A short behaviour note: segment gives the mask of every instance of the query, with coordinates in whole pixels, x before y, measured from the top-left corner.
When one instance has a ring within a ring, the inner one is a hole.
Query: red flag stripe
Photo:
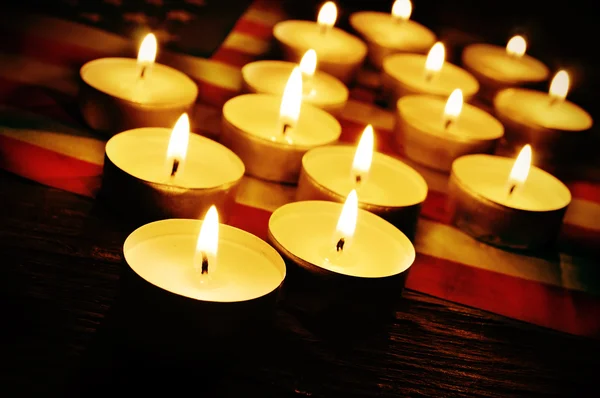
[[[211,58],[213,61],[217,61],[232,66],[240,67],[240,68],[250,62],[254,61],[256,58],[256,56],[251,54],[241,52],[235,49],[225,47],[221,47],[215,52]]]
[[[41,183],[46,185],[93,198],[99,188],[102,170],[102,166],[77,159],[22,141],[6,136],[0,135],[0,167],[21,176]]]
[[[266,40],[272,40],[272,35],[273,25],[269,24],[262,23],[242,17],[236,24],[233,31],[237,33],[242,33],[259,39]]]
[[[569,290],[473,267],[439,258],[418,254],[415,262],[410,270],[406,286],[411,289],[437,297],[488,311],[541,326],[573,334],[600,338],[600,300],[582,292]]]

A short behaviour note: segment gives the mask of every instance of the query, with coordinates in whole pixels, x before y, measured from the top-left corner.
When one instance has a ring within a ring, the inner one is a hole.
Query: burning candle
[[[325,201],[299,201],[282,206],[273,213],[269,221],[269,241],[282,255],[288,261],[292,284],[296,283],[302,289],[310,289],[311,295],[305,298],[320,307],[335,301],[346,308],[358,302],[377,300],[382,295],[399,297],[408,270],[415,258],[415,250],[409,239],[395,227],[381,218],[363,209],[359,209],[356,191],[352,189],[344,204]]]
[[[354,13],[350,16],[350,24],[366,42],[368,47],[368,58],[371,64],[378,69],[382,68],[384,58],[395,53],[426,53],[436,41],[436,37],[434,33],[424,26],[410,19],[412,12],[412,4],[410,0],[396,0],[392,7],[391,13],[387,13],[368,11],[362,11]]]
[[[462,63],[477,79],[481,85],[480,97],[491,103],[496,93],[502,89],[541,82],[546,80],[549,75],[549,70],[542,62],[526,54],[527,42],[522,36],[516,35],[509,40],[505,48],[487,44],[473,44],[466,47],[462,55]]]
[[[107,143],[106,148],[101,194],[111,205],[129,216],[144,220],[155,220],[167,218],[199,218],[214,203],[226,219],[229,215],[229,211],[234,202],[237,189],[245,170],[242,161],[230,150],[218,143],[190,132],[188,115],[183,113],[172,130],[165,128],[142,128],[125,131],[112,137]]]
[[[397,104],[395,136],[398,150],[412,160],[418,163],[440,171],[449,172],[454,160],[464,155],[478,153],[492,153],[498,141],[504,134],[504,128],[500,122],[484,111],[474,106],[464,103],[461,89],[455,89],[446,101],[438,97],[427,95],[412,95],[401,98]]]
[[[124,257],[131,271],[130,275],[144,291],[134,295],[143,297],[140,306],[151,306],[152,316],[162,315],[185,323],[192,313],[199,334],[213,329],[219,333],[231,333],[247,319],[257,323],[260,318],[258,314],[264,312],[273,312],[278,292],[286,274],[285,263],[279,254],[264,241],[251,234],[236,228],[219,223],[219,215],[215,206],[210,206],[204,220],[180,219],[166,219],[141,226],[129,235],[123,246]],[[155,297],[158,305],[151,305]],[[184,329],[177,332],[185,334]]]
[[[548,173],[531,165],[532,151],[530,146],[526,145],[521,151],[516,161],[509,158],[487,155],[470,155],[459,158],[453,163],[449,187],[449,205],[454,225],[477,239],[496,246],[527,250],[548,250],[557,238],[566,209],[571,200],[571,193],[564,184]]]
[[[294,68],[290,76],[282,97],[266,94],[246,94],[231,99],[223,106],[222,133],[222,142],[240,156],[244,162],[248,174],[263,179],[280,182],[296,183],[300,172],[302,156],[311,148],[336,142],[341,134],[341,127],[338,121],[327,112],[308,104],[302,104],[302,76],[299,68]]]
[[[326,146],[313,149],[307,152],[302,159],[302,170],[299,179],[296,200],[324,200],[343,202],[350,191],[356,190],[360,198],[359,206],[364,209],[380,216],[396,226],[410,238],[414,237],[420,208],[427,195],[428,188],[426,183],[419,173],[397,159],[374,151],[374,139],[372,125],[367,125],[357,147],[346,145]]]
[[[441,42],[437,42],[431,49],[427,56],[411,54],[397,54],[386,57],[383,63],[382,85],[390,100],[390,106],[395,106],[397,100],[407,95],[416,94],[426,94],[447,97],[458,87],[462,90],[465,101],[469,101],[477,92],[479,88],[479,83],[470,73],[452,64],[445,62],[445,48]]]
[[[298,63],[307,50],[314,49],[318,57],[320,69],[336,77],[346,84],[350,83],[366,57],[367,47],[361,40],[339,29],[334,27],[337,17],[337,8],[333,2],[329,1],[322,6],[316,23],[307,21],[291,20],[278,23],[274,28],[274,36],[281,48],[285,59],[294,63]]]
[[[541,167],[557,170],[567,168],[577,157],[585,143],[585,139],[593,123],[592,117],[584,110],[575,104],[565,99],[569,89],[569,76],[565,70],[558,72],[553,79],[548,93],[518,88],[504,90],[498,93],[494,101],[494,106],[497,117],[504,125],[506,129],[506,142],[510,151],[527,144],[531,144],[537,156],[536,164]]]
[[[288,79],[294,68],[298,66],[302,72],[303,88],[302,101],[315,106],[337,116],[342,111],[348,99],[349,93],[345,85],[336,78],[322,71],[315,71],[317,64],[317,53],[311,49],[306,52],[299,65],[290,62],[278,61],[259,61],[250,63],[242,68],[245,91],[252,93],[261,93],[282,96]]]
[[[196,99],[198,92],[196,84],[186,75],[172,68],[154,62],[157,51],[156,38],[152,33],[145,37],[140,47],[137,60],[126,58],[102,58],[86,63],[80,70],[82,84],[79,103],[82,114],[87,124],[94,129],[110,135],[122,131],[142,127],[171,127],[181,114],[190,111]]]

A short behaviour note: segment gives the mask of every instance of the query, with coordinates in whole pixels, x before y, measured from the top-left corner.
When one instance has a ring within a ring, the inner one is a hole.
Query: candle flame
[[[316,69],[317,63],[317,55],[315,50],[309,49],[302,58],[300,62],[299,67],[303,75],[311,77],[314,75]]]
[[[447,121],[454,122],[459,117],[462,110],[463,104],[463,94],[461,89],[455,89],[448,98],[445,106],[444,113],[444,119]]]
[[[321,8],[318,15],[317,22],[320,26],[328,29],[334,26],[336,22],[337,16],[337,8],[334,2],[328,0]]]
[[[396,18],[400,20],[405,21],[409,19],[412,13],[412,4],[410,0],[396,0],[393,4],[391,13],[393,18]]]
[[[356,190],[352,190],[346,199],[341,212],[336,228],[336,232],[337,238],[346,240],[345,244],[347,249],[349,244],[348,240],[354,235],[357,221],[358,211],[358,200]]]
[[[568,73],[564,70],[560,70],[556,74],[552,80],[549,91],[550,96],[554,99],[559,100],[564,100],[568,94],[570,83],[570,79]]]
[[[508,42],[506,47],[506,51],[509,55],[517,57],[521,57],[525,54],[527,47],[527,43],[523,36],[515,35]]]
[[[435,73],[441,70],[445,60],[445,48],[442,42],[436,42],[432,47],[429,52],[426,60],[425,67],[426,71]]]
[[[509,185],[512,187],[519,187],[523,185],[527,178],[531,166],[532,152],[530,145],[525,145],[520,152],[509,175]]]
[[[157,50],[157,40],[154,34],[150,33],[151,34],[146,35],[141,44],[139,50],[137,60],[138,64],[146,66],[154,63],[156,58]]]
[[[207,212],[201,227],[196,246],[196,253],[194,259],[194,265],[195,269],[203,274],[214,274],[216,265],[219,237],[219,219],[218,212],[215,206],[213,204]]]
[[[175,171],[182,169],[186,155],[188,146],[190,130],[190,122],[187,113],[183,113],[176,123],[172,131],[167,150],[167,163],[169,168],[173,167],[173,162],[178,162],[178,166]]]
[[[368,175],[372,163],[374,144],[374,134],[372,125],[370,123],[364,130],[356,150],[352,165],[352,173],[358,182],[364,181]]]
[[[287,126],[294,128],[298,120],[302,101],[302,76],[299,67],[295,67],[290,76],[285,87],[280,108],[280,121],[284,127]]]

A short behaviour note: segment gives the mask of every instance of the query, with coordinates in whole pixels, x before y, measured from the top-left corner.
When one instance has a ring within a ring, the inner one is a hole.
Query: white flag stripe
[[[26,84],[36,85],[48,88],[73,96],[77,95],[78,89],[78,81],[77,73],[71,69],[61,66],[53,65],[27,57],[0,53],[0,76],[13,81]]]
[[[285,19],[285,15],[272,10],[265,10],[250,6],[250,8],[244,13],[242,18],[249,20],[253,22],[272,27],[277,23]]]
[[[262,40],[246,34],[233,31],[227,37],[222,45],[224,48],[233,49],[242,53],[259,56],[269,51],[270,41]]]

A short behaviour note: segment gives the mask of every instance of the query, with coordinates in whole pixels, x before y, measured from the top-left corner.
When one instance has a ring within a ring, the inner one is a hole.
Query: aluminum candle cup
[[[549,70],[542,62],[526,54],[521,55],[508,53],[506,48],[498,46],[486,44],[474,44],[466,47],[463,52],[462,57],[462,63],[465,68],[474,75],[481,85],[481,89],[478,95],[484,100],[491,103],[497,92],[503,89],[513,87],[542,82],[548,79],[549,75]]]
[[[469,104],[463,104],[462,110],[454,122],[447,124],[443,114],[447,102],[443,98],[424,95],[412,95],[401,98],[397,103],[395,136],[398,150],[403,153],[410,159],[418,163],[434,169],[446,172],[450,171],[454,160],[463,155],[478,153],[492,153],[498,140],[504,135],[504,129],[501,123],[489,114]]]
[[[432,72],[429,79],[425,67],[427,57],[423,55],[405,54],[395,54],[387,57],[383,63],[382,83],[391,107],[395,106],[397,100],[407,95],[426,94],[447,98],[455,89],[462,89],[465,102],[469,102],[479,89],[479,83],[470,73],[445,61],[439,72]]]
[[[336,142],[341,134],[341,127],[338,121],[327,112],[308,104],[302,104],[301,110],[296,127],[292,128],[290,133],[282,134],[279,111],[282,99],[274,95],[260,94],[249,94],[236,97],[228,101],[223,107],[222,134],[221,142],[232,150],[243,160],[248,174],[266,180],[289,183],[297,183],[301,167],[302,157],[309,149]]]
[[[102,58],[87,63],[80,69],[81,85],[79,103],[82,114],[87,124],[95,130],[111,135],[118,132],[141,127],[172,127],[182,113],[189,111],[195,102],[198,92],[196,84],[186,75],[172,68],[159,64],[153,64],[144,78],[140,78],[140,67],[135,59],[121,58]]]
[[[558,171],[570,167],[576,159],[593,124],[592,117],[584,110],[572,102],[561,100],[554,102],[552,97],[546,93],[525,89],[508,89],[500,92],[494,100],[494,107],[496,115],[506,128],[505,139],[510,147],[517,148],[525,144],[531,144],[535,152],[534,163],[540,167]]]
[[[124,243],[123,252],[127,265],[126,284],[123,293],[132,306],[127,321],[130,332],[140,338],[150,335],[149,339],[151,344],[171,346],[175,349],[182,349],[182,342],[192,341],[199,345],[213,343],[205,341],[206,337],[219,339],[229,335],[244,334],[268,321],[273,313],[279,289],[286,275],[286,268],[282,258],[272,247],[254,235],[230,226],[218,224],[217,246],[216,253],[209,253],[205,274],[203,259],[199,268],[197,259],[205,257],[204,251],[200,251],[199,233],[206,220],[174,219],[163,220],[144,225],[131,233]],[[157,335],[166,341],[151,341]],[[224,345],[235,343],[229,339]],[[163,333],[173,339],[164,338]]]
[[[358,194],[359,202],[359,207],[378,215],[393,224],[411,239],[414,237],[421,206],[427,195],[428,188],[426,182],[419,173],[400,161],[389,156],[375,152],[368,176],[365,180],[357,184],[351,173],[356,147],[352,146],[341,145],[316,148],[306,153],[302,160],[302,171],[299,179],[296,199],[300,201],[305,200],[325,200],[339,202],[343,202],[350,191],[355,188]]]
[[[315,315],[319,313],[353,311],[371,313],[387,307],[400,297],[408,271],[415,258],[415,250],[409,239],[395,227],[378,216],[358,208],[355,232],[341,252],[336,251],[335,233],[338,220],[342,211],[343,204],[324,201],[303,201],[288,204],[281,207],[272,214],[269,223],[269,241],[283,256],[288,265],[290,289],[300,290],[302,310]]]
[[[389,13],[376,12],[370,11],[363,11],[354,13],[350,17],[350,25],[357,31],[367,44],[368,48],[368,59],[370,63],[378,69],[382,69],[383,61],[387,56],[397,53],[418,53],[425,54],[436,41],[436,37],[434,33],[424,26],[412,20],[398,20]]]
[[[488,155],[469,155],[457,159],[453,164],[449,187],[449,204],[453,224],[463,231],[477,239],[495,246],[524,250],[546,250],[552,247],[558,235],[566,209],[571,200],[571,194],[567,187],[556,178],[540,169],[532,166],[526,181],[520,189],[508,196],[507,178],[514,163],[514,159]]]
[[[190,134],[186,157],[174,178],[170,176],[171,169],[166,160],[167,149],[172,131],[166,128],[140,128],[117,134],[108,141],[106,148],[101,195],[112,206],[128,216],[149,221],[167,218],[200,218],[213,203],[219,210],[223,220],[227,220],[231,207],[234,203],[238,185],[244,173],[244,164],[233,152],[218,143],[195,134]]]
[[[261,93],[282,96],[288,79],[293,69],[298,65],[290,62],[276,61],[256,61],[248,64],[242,68],[242,73],[245,91],[251,93]],[[316,71],[314,76],[304,79],[303,102],[313,105],[335,115],[339,115],[345,106],[349,96],[349,92],[345,85],[338,79],[324,72]]]
[[[363,63],[367,53],[367,46],[359,39],[337,28],[322,29],[318,23],[314,22],[295,20],[288,20],[277,24],[274,28],[274,36],[282,50],[284,59],[297,64],[308,49],[312,49],[316,51],[319,61],[319,69],[337,78],[346,84],[350,83]]]

